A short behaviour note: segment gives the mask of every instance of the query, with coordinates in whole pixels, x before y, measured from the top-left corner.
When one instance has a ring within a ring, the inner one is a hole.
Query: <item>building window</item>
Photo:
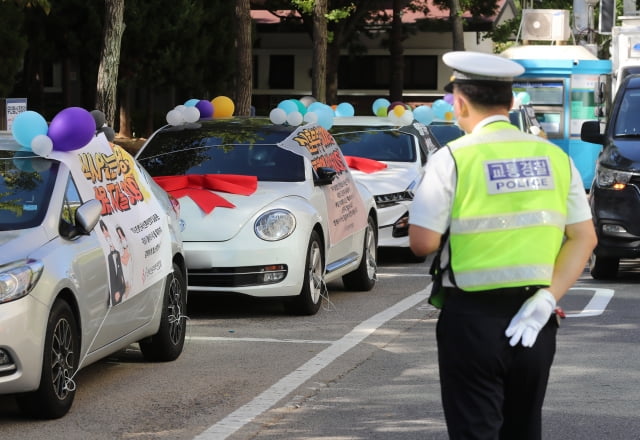
[[[388,90],[390,85],[390,56],[363,56],[359,57],[341,56],[338,75],[339,89],[375,89]],[[404,56],[404,89],[437,89],[437,74],[438,60],[436,56]]]
[[[269,76],[269,88],[274,89],[294,89],[294,55],[270,55]]]

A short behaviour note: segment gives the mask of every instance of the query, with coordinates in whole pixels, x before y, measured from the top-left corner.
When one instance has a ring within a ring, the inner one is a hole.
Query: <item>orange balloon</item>
[[[214,118],[219,118],[230,117],[233,115],[235,108],[233,101],[229,98],[225,96],[218,96],[211,100],[213,107],[214,112],[213,115]]]

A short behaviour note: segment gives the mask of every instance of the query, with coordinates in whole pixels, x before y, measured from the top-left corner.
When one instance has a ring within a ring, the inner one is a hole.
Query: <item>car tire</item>
[[[26,415],[41,419],[56,419],[65,415],[70,409],[74,399],[76,388],[73,377],[79,363],[80,344],[79,331],[75,317],[68,303],[63,300],[56,300],[52,308],[47,324],[46,334],[44,344],[43,363],[39,388],[35,391],[17,395],[17,402],[20,409]]]
[[[325,289],[324,276],[324,264],[323,245],[318,233],[314,230],[311,234],[307,249],[305,269],[303,284],[300,294],[293,298],[288,299],[284,304],[288,312],[297,315],[313,315],[317,313],[320,307],[322,300],[323,289]]]
[[[145,360],[155,362],[163,362],[172,361],[178,358],[183,349],[186,333],[186,310],[187,304],[186,299],[187,291],[186,282],[180,269],[175,263],[173,266],[173,272],[168,275],[165,284],[162,315],[159,329],[157,333],[149,338],[139,341],[139,345],[142,353]]]
[[[377,228],[373,218],[369,217],[364,236],[363,251],[362,258],[358,267],[355,271],[347,274],[342,277],[344,287],[349,290],[358,291],[369,291],[374,287],[377,277]]]
[[[599,280],[610,280],[616,278],[619,266],[619,258],[613,257],[603,257],[593,253],[592,254],[589,261],[589,268],[592,278]]]

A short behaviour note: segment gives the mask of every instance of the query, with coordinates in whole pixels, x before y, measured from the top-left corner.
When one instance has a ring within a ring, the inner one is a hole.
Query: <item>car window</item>
[[[354,156],[367,158],[380,161],[412,162],[416,161],[416,151],[414,144],[415,140],[411,135],[397,131],[388,131],[369,130],[365,131],[357,131],[338,133],[332,133],[344,156]]]
[[[75,213],[77,209],[82,203],[82,201],[77,188],[72,178],[69,176],[65,192],[65,194],[61,216],[61,219],[72,225],[75,225]]]
[[[628,89],[625,94],[621,102],[614,128],[615,136],[640,136],[640,118],[638,118],[638,114],[640,114],[640,89]]]
[[[48,208],[58,169],[58,163],[36,156],[30,153],[18,152],[0,151],[0,231],[25,229],[35,227],[41,224]]]

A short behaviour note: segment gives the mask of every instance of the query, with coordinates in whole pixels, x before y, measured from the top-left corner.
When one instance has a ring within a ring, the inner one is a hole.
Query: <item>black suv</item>
[[[621,258],[640,258],[640,223],[638,219],[640,212],[640,74],[632,74],[624,78],[615,96],[605,130],[601,134],[601,121],[588,121],[582,124],[581,137],[583,141],[604,145],[596,163],[595,177],[589,195],[591,208],[598,238],[598,243],[590,261],[590,273],[594,279],[611,279],[616,277]]]

